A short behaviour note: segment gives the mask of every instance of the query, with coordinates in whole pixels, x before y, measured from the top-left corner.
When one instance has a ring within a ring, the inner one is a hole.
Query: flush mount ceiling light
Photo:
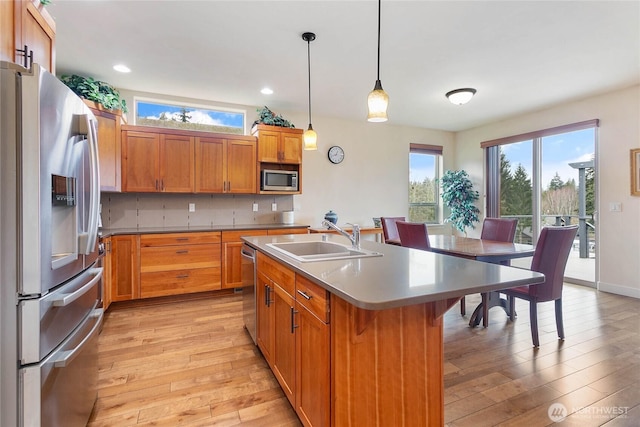
[[[380,30],[381,26],[380,24],[381,20],[380,18],[381,0],[378,0],[378,39],[377,62],[377,79],[373,90],[369,93],[367,101],[368,103],[368,115],[367,120],[370,122],[384,122],[388,120],[387,115],[387,110],[389,98],[387,94],[383,90],[380,79]]]
[[[310,42],[316,39],[316,35],[310,32],[306,32],[302,34],[302,39],[307,42],[308,46],[308,92],[309,96],[308,98],[309,124],[308,129],[304,132],[303,136],[304,144],[304,150],[317,150],[317,133],[313,130],[311,122],[311,91],[310,68]]]
[[[118,64],[113,66],[113,69],[119,72],[123,73],[127,73],[131,72],[130,68],[123,64]]]
[[[261,93],[265,95],[269,95],[273,94],[273,90],[267,87],[261,89]]]
[[[476,92],[476,89],[470,88],[461,88],[463,89],[458,89],[450,91],[446,95],[450,102],[454,104],[461,105],[465,104],[470,101]]]

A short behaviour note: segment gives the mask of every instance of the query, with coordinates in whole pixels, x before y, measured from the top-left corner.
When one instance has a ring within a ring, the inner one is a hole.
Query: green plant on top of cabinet
[[[256,193],[257,185],[256,172],[256,143],[254,137],[233,137],[211,136],[213,137],[196,137],[195,156],[195,193],[240,193],[251,194]]]
[[[151,131],[146,128],[131,126],[123,126],[122,141],[122,189],[126,192],[157,192],[190,193],[194,192],[194,137],[190,136],[165,132]]]

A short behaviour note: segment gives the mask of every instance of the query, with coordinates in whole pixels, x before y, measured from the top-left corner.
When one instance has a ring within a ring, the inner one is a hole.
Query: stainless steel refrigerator
[[[97,240],[100,191],[95,117],[80,99],[55,77],[36,64],[28,70],[11,63],[0,62],[0,412],[0,426],[85,426],[97,397],[97,341],[103,314],[97,306],[102,278],[102,269],[97,266],[98,252]]]

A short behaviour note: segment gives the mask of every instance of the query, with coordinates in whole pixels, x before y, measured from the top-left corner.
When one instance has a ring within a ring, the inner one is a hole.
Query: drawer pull
[[[180,250],[176,251],[176,254],[187,254],[190,252],[187,250]]]
[[[180,279],[184,279],[189,278],[189,275],[187,274],[180,274],[182,275],[177,275],[176,278]]]
[[[299,290],[297,292],[306,299],[309,300],[311,300],[313,296],[312,295],[308,295],[306,292]]]
[[[183,241],[187,241],[190,239],[187,237],[181,237],[177,238],[174,240],[182,242]]]

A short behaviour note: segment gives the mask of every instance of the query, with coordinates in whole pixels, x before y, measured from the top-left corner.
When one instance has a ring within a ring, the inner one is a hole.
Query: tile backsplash
[[[213,194],[157,194],[135,193],[101,193],[101,211],[102,227],[107,228],[184,227],[196,227],[222,225],[276,224],[282,222],[282,212],[293,210],[293,195],[235,195]],[[195,212],[189,212],[189,204],[195,204]],[[253,211],[253,203],[258,203],[258,212]],[[272,203],[277,205],[277,211],[272,211]]]

